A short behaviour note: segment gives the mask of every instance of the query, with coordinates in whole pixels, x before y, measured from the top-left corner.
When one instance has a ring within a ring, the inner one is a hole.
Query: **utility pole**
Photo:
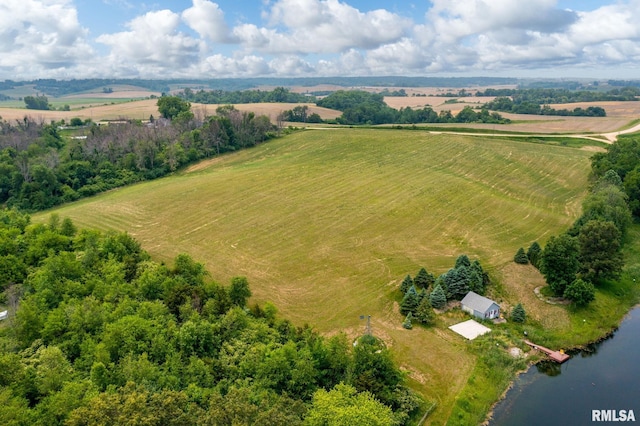
[[[371,336],[372,334],[370,319],[371,319],[371,315],[361,315],[360,318],[362,320],[366,318],[367,320],[366,328],[365,331],[365,335],[367,335]]]

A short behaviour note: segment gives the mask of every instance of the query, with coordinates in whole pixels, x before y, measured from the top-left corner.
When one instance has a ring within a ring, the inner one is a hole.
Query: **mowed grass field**
[[[480,261],[505,290],[501,294],[518,294],[508,288],[520,285],[517,271],[507,270],[517,249],[536,240],[543,244],[549,236],[563,231],[578,217],[587,182],[590,152],[574,148],[542,145],[486,136],[437,135],[416,131],[357,129],[306,130],[250,149],[204,162],[171,177],[128,187],[55,209],[61,217],[70,217],[80,227],[128,231],[157,259],[169,262],[182,251],[205,264],[214,279],[227,285],[232,276],[247,275],[256,302],[272,301],[283,315],[299,325],[307,323],[326,335],[344,331],[353,338],[365,330],[360,315],[372,315],[373,333],[385,340],[412,379],[412,385],[438,406],[428,421],[438,425],[445,422],[476,361],[463,340],[445,328],[445,318],[437,328],[404,330],[398,308],[397,287],[406,274],[415,275],[422,265],[437,275],[448,270],[462,252]],[[34,215],[34,221],[46,221],[51,211]]]

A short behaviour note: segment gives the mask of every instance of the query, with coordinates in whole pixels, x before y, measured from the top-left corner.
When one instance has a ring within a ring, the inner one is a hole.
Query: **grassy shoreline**
[[[496,327],[496,332],[475,342],[470,349],[478,354],[478,361],[465,387],[459,395],[447,424],[489,424],[494,406],[503,399],[519,374],[523,373],[545,357],[537,354],[526,361],[510,358],[505,352],[506,345],[515,345],[526,351],[530,351],[526,345],[518,344],[524,331],[528,333],[529,338],[539,344],[553,348],[563,348],[569,351],[582,349],[586,346],[606,339],[617,329],[630,310],[637,306],[640,301],[640,279],[638,272],[640,268],[640,224],[635,224],[630,230],[624,250],[625,254],[626,267],[620,279],[616,281],[608,281],[597,288],[596,300],[586,307],[578,308],[571,306],[564,307],[569,312],[570,324],[569,329],[545,329],[537,322],[530,322],[523,325],[510,324],[502,327]]]

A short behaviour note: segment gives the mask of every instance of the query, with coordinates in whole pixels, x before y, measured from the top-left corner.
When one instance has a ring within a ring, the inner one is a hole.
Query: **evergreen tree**
[[[412,329],[412,320],[413,316],[412,312],[409,312],[406,317],[402,325],[406,329]]]
[[[526,255],[529,261],[534,267],[539,268],[540,258],[542,250],[540,246],[537,241],[536,243],[535,240],[530,246],[527,251]]]
[[[466,254],[462,254],[456,259],[455,266],[456,269],[463,266],[467,268],[471,266],[471,262],[469,258]]]
[[[425,297],[420,303],[418,307],[416,312],[415,317],[420,323],[427,325],[434,325],[436,317],[435,312],[434,312],[429,298]]]
[[[514,257],[514,262],[520,264],[528,264],[529,262],[528,258],[523,248],[519,248],[515,256]]]
[[[446,305],[447,301],[445,293],[441,286],[437,284],[431,294],[429,298],[431,306],[436,309],[442,309]]]
[[[523,323],[524,322],[526,318],[526,314],[524,309],[521,303],[518,303],[513,309],[511,315],[511,316],[512,321],[519,323]]]
[[[411,312],[415,312],[419,304],[419,299],[418,294],[415,288],[415,286],[411,286],[405,295],[401,303],[400,308],[401,314],[405,315]]]
[[[483,295],[485,289],[482,275],[479,273],[477,269],[472,267],[469,273],[469,289],[474,292],[478,294]]]
[[[447,299],[462,299],[469,291],[470,272],[468,267],[464,266],[460,266],[448,272],[446,280],[447,286]]]
[[[570,284],[566,288],[564,292],[564,297],[572,301],[579,306],[585,306],[595,299],[595,288],[592,283],[585,281],[581,279],[576,279]]]
[[[427,272],[425,268],[421,268],[417,275],[415,277],[414,282],[417,288],[427,289],[431,285],[432,285],[435,280],[434,276]]]
[[[410,287],[414,285],[414,283],[410,275],[407,275],[402,282],[400,288],[400,292],[401,290],[402,294],[406,294]]]
[[[476,292],[477,294],[484,295],[485,293],[486,287],[490,284],[490,280],[488,275],[483,269],[478,260],[474,260],[471,265],[470,284],[469,284],[472,291]],[[479,282],[477,283],[474,282],[474,271],[479,278]]]

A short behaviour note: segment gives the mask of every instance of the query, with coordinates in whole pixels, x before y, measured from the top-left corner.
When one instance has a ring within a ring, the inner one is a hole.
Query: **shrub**
[[[521,248],[523,247],[519,248],[515,256],[514,257],[514,262],[520,264],[528,264],[529,260],[523,248]]]
[[[572,301],[579,306],[585,306],[595,299],[595,288],[593,284],[579,278],[570,283],[566,288],[564,292],[564,297]]]
[[[405,320],[402,325],[406,329],[412,329],[412,320],[413,316],[411,312],[409,312],[406,317]]]

